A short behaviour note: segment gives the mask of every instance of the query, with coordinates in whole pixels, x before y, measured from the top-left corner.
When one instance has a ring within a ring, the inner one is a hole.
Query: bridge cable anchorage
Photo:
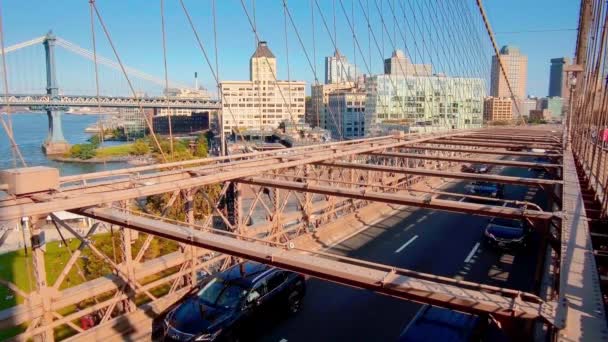
[[[4,118],[0,112],[0,120],[9,140],[11,144],[13,157],[13,163],[16,168],[16,158],[18,157],[23,167],[27,167],[27,164],[24,159],[21,152],[19,147],[14,138],[14,134],[12,125],[10,104],[7,100],[6,108],[6,112],[8,123],[4,121]],[[8,78],[6,63],[6,56],[3,24],[4,24],[2,12],[0,7],[0,42],[2,54],[2,64],[3,76],[4,90],[5,96],[8,100],[9,89]]]
[[[504,77],[510,93],[513,100],[514,105],[523,125],[527,125],[527,124],[519,108],[518,99],[515,95],[510,82],[502,61],[498,48],[491,26],[488,20],[481,0],[476,0],[476,3],[484,23],[489,37],[492,43],[492,46],[497,57],[498,63],[500,67],[501,72]]]
[[[126,71],[118,53],[114,45],[108,30],[98,9],[95,3],[95,0],[89,0],[92,7],[97,17],[115,56],[120,66],[124,76],[134,97],[138,100],[140,99],[136,92]],[[142,106],[140,100],[139,105],[140,112],[144,119],[152,136],[155,143],[161,154],[164,164],[168,161],[160,143],[157,138],[156,134],[154,132],[152,124],[149,117],[145,113]]]
[[[223,119],[223,111],[225,99],[224,93],[219,84],[220,84],[219,75],[214,69],[211,63],[206,50],[203,44],[198,32],[195,27],[191,17],[189,11],[182,0],[180,0],[180,4],[182,8],[191,29],[194,35],[199,48],[200,49],[214,79],[218,87],[220,99],[222,114],[222,121]],[[228,111],[235,126],[238,135],[240,136],[243,143],[249,151],[249,144],[245,138],[238,125],[238,121],[235,116],[231,106],[227,107]],[[216,56],[217,54],[217,46],[216,48]],[[217,56],[216,59],[217,62]],[[223,122],[222,125],[223,128]]]

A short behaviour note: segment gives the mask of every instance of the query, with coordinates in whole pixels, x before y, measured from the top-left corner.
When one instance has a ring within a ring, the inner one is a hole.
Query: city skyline
[[[159,10],[158,6],[146,6],[143,1],[124,3],[109,1],[97,4],[124,63],[157,76],[163,76]],[[34,38],[47,32],[51,28],[59,35],[86,48],[91,48],[88,3],[84,2],[78,5],[46,2],[33,7],[29,1],[5,3],[3,7],[6,46]],[[512,10],[502,11],[507,5],[488,1],[486,8],[500,45],[512,44],[519,46],[523,52],[529,56],[529,74],[527,94],[545,96],[548,88],[549,59],[559,56],[571,56],[574,45],[574,32],[512,33],[520,19]],[[221,80],[240,79],[249,67],[242,57],[254,48],[255,40],[239,2],[217,2],[219,64]],[[168,47],[169,78],[191,84],[193,72],[198,71],[201,85],[211,90],[215,88],[215,83],[178,5],[174,3],[166,3],[165,7]],[[342,12],[337,8],[337,47],[354,64],[360,67],[362,73],[369,73],[362,62],[366,59],[373,74],[382,74],[383,60],[391,55],[393,48],[385,38],[382,54],[373,45],[367,47],[367,31],[364,19],[361,14],[357,14],[356,32],[362,38],[363,57],[353,46],[350,30]],[[277,14],[265,16],[265,20],[257,22],[260,38],[276,47],[277,59],[286,60],[284,33],[275,27],[283,27],[282,3],[259,1],[256,5],[257,13]],[[576,18],[569,13],[578,10],[578,6],[562,0],[563,6],[544,6],[554,15],[537,18],[533,25],[519,29],[524,32],[528,29],[545,28],[576,28]],[[290,79],[302,80],[314,85],[315,80],[293,29],[288,27]],[[213,52],[211,5],[186,1],[196,26],[209,53]],[[331,56],[335,50],[330,36],[321,23],[319,12],[315,11],[317,24],[316,37],[316,57],[313,62],[319,82],[323,82],[324,57]],[[295,22],[302,26],[299,31],[308,50],[312,50],[312,31],[303,29],[303,23],[310,19],[310,8],[308,3],[293,2],[289,4]],[[97,22],[97,42],[99,54],[108,57],[113,56]],[[378,37],[385,36],[376,12],[370,11],[373,28]],[[430,63],[429,57],[423,58],[410,51],[405,54],[415,63]],[[331,22],[331,3],[320,1],[320,6]],[[287,79],[287,62],[277,71],[279,79]],[[393,31],[389,10],[384,8],[388,31]],[[547,5],[548,1],[526,5],[533,9]],[[444,73],[450,70],[433,65],[437,73]],[[245,1],[250,15],[252,14],[251,3]],[[563,38],[557,42],[553,39],[546,39],[558,35]],[[490,59],[491,49],[484,49]],[[137,20],[133,20],[133,13],[137,13]],[[397,45],[403,45],[400,38]]]

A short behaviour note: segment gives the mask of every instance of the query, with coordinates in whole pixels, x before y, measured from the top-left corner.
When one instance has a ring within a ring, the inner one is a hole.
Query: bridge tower
[[[42,146],[43,151],[48,155],[60,155],[69,151],[70,147],[69,143],[65,139],[62,131],[61,112],[66,108],[50,105],[45,107],[48,118],[48,135]],[[43,42],[45,49],[46,65],[47,87],[47,93],[52,99],[58,97],[59,93],[56,77],[55,58],[55,47],[56,37],[50,30],[45,37]]]

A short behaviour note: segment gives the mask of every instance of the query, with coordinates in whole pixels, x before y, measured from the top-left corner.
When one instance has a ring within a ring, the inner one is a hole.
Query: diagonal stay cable
[[[95,0],[89,0],[92,7],[95,13],[106,36],[119,65],[133,95],[138,101],[140,113],[143,117],[146,123],[155,143],[161,154],[163,162],[167,162],[166,156],[154,132],[152,124],[147,116],[144,111],[139,97],[136,92],[128,75],[121,60],[119,55],[114,45],[108,30],[98,9],[95,3]]]

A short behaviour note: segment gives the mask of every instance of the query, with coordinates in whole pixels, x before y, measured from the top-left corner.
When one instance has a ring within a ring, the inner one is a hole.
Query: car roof
[[[251,286],[259,279],[265,275],[270,273],[277,268],[268,265],[256,262],[251,261],[247,261],[242,263],[235,265],[228,269],[218,274],[217,276],[226,281],[238,283],[245,286]]]
[[[423,310],[406,328],[399,338],[399,342],[412,341],[468,341],[473,333],[476,327],[480,322],[481,318],[477,316],[432,306],[426,306]]]

